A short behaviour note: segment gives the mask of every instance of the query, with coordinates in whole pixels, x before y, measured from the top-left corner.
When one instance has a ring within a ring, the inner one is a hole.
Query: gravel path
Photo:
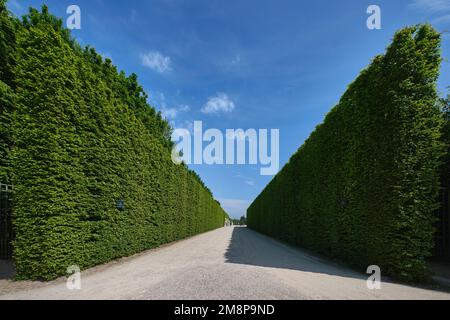
[[[245,228],[223,228],[131,257],[107,264],[82,272],[82,290],[67,290],[64,278],[44,284],[37,282],[14,282],[0,279],[0,299],[428,299],[450,299],[449,293],[421,289],[403,285],[382,282],[382,290],[369,290],[366,286],[366,276],[344,268],[316,257]]]

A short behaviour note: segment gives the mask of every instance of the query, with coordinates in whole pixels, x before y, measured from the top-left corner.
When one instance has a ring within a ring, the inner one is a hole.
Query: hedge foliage
[[[257,198],[248,210],[248,225],[261,232],[347,262],[364,270],[370,265],[379,265],[384,275],[391,275],[407,280],[419,279],[428,276],[424,260],[430,253],[433,243],[434,212],[438,205],[437,197],[440,159],[444,150],[440,140],[443,121],[437,102],[436,82],[440,64],[440,35],[429,25],[404,28],[396,33],[392,43],[384,55],[377,56],[349,87],[338,103],[295,154],[291,158],[289,162]]]
[[[440,223],[443,225],[438,225],[439,229],[437,234],[438,240],[437,246],[435,252],[439,257],[450,261],[450,93],[445,99],[441,99],[441,106],[444,113],[444,127],[442,139],[446,149],[443,164],[441,171],[441,185],[443,189],[441,198],[442,206],[438,212],[440,216]]]
[[[1,136],[2,172],[14,186],[14,223],[15,231],[14,254],[18,279],[50,279],[65,274],[68,266],[77,265],[83,269],[119,257],[125,256],[172,241],[223,226],[226,214],[196,174],[183,165],[174,165],[171,160],[170,126],[147,102],[147,97],[134,74],[128,77],[122,72],[118,72],[108,59],[104,60],[91,48],[82,48],[72,39],[60,20],[49,14],[46,6],[40,12],[32,8],[21,22],[7,14],[2,0],[0,4],[2,25],[15,26],[11,43],[6,43],[2,27],[0,49],[9,45],[13,50],[0,50],[13,56],[7,72],[2,74],[0,89],[3,115],[1,125],[9,128],[10,136]],[[8,86],[5,75],[13,75],[13,81]],[[123,201],[124,209],[117,204]]]
[[[443,166],[442,173],[442,185],[446,188],[450,188],[450,93],[445,99],[441,99],[441,103],[444,114],[444,122],[443,137],[443,141],[448,151],[445,153]]]

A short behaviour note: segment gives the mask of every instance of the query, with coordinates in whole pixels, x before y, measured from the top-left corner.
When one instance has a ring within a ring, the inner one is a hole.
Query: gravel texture
[[[216,230],[136,255],[81,272],[81,290],[67,290],[65,277],[48,283],[34,282],[15,282],[8,280],[0,280],[0,299],[187,299],[332,299],[450,299],[449,293],[418,288],[384,281],[380,290],[369,290],[366,285],[368,275],[362,274],[314,256],[243,227],[229,227]]]

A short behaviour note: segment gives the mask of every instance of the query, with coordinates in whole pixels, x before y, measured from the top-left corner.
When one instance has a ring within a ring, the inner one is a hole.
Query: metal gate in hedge
[[[0,183],[0,259],[10,259],[12,256],[12,242],[14,235],[12,225],[12,201],[11,197],[12,193],[12,186],[10,185]]]

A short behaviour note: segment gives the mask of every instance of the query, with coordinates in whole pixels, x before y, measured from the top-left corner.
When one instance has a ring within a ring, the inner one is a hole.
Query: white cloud
[[[245,183],[250,186],[254,186],[255,184],[256,183],[252,180],[246,180]]]
[[[241,61],[241,56],[242,55],[239,54],[235,55],[231,61],[231,65],[238,65]]]
[[[450,1],[448,0],[413,0],[412,4],[411,5],[412,8],[420,10],[424,10],[430,13],[434,13],[439,12],[450,10]]]
[[[168,109],[163,108],[161,111],[162,114],[164,118],[168,119],[172,119],[176,118],[177,114],[178,114],[178,110],[175,108],[166,108]]]
[[[233,218],[237,218],[237,219],[244,215],[246,215],[246,211],[249,206],[250,206],[251,202],[251,201],[246,200],[234,199],[218,199],[225,211]]]
[[[180,107],[179,110],[183,112],[191,111],[190,110],[190,109],[189,105],[184,105]]]
[[[206,103],[200,111],[206,114],[211,114],[220,112],[224,112],[226,113],[230,112],[234,110],[235,106],[234,102],[229,98],[227,94],[223,93],[218,93],[216,96],[210,97]]]
[[[162,114],[162,116],[168,120],[173,120],[182,113],[183,113],[187,112],[191,110],[189,106],[190,105],[184,105],[168,106],[165,95],[163,92],[155,92],[153,96],[151,98],[151,104],[158,107]]]
[[[146,67],[147,67],[160,73],[162,73],[167,72],[172,70],[171,65],[171,58],[167,56],[162,55],[160,52],[156,51],[152,51],[145,54],[140,54],[142,64]]]
[[[184,105],[177,107],[169,108],[165,107],[165,103],[161,110],[163,117],[165,117],[167,119],[172,119],[176,118],[179,114],[179,113],[186,112],[190,110],[190,108],[188,105]]]

